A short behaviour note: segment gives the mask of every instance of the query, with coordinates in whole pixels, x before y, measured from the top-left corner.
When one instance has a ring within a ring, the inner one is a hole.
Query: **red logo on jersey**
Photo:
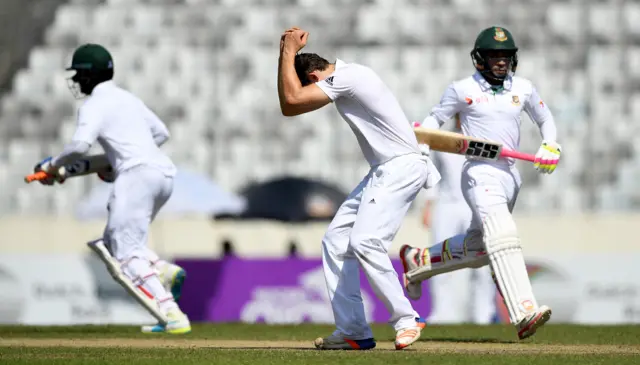
[[[540,106],[544,108],[545,106],[544,102],[541,100],[540,99],[539,104]]]
[[[479,104],[483,102],[487,102],[488,104],[489,100],[488,97],[486,95],[482,95],[484,96],[478,97],[477,97],[475,101],[478,105]]]
[[[465,100],[468,105],[471,105],[473,103],[473,99],[469,97],[465,97]]]

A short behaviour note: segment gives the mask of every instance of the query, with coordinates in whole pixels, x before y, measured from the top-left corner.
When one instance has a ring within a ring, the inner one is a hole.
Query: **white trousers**
[[[511,212],[513,211],[521,185],[521,178],[517,169],[509,167],[505,165],[491,165],[480,162],[472,162],[470,161],[465,163],[462,173],[462,179],[461,183],[463,195],[472,212],[472,218],[469,230],[483,230],[482,220],[491,212],[499,210]]]
[[[133,257],[143,258],[158,257],[147,246],[149,227],[158,212],[170,197],[173,189],[173,178],[165,176],[162,172],[152,167],[144,166],[137,166],[120,173],[114,183],[113,189],[108,204],[108,219],[103,238],[113,257],[121,262],[126,261]]]
[[[326,282],[337,329],[344,336],[354,340],[372,338],[373,334],[367,322],[360,291],[359,268],[363,269],[375,294],[383,302],[390,314],[390,324],[397,330],[415,326],[417,314],[404,294],[402,286],[388,254],[388,250],[411,204],[422,187],[435,175],[440,176],[432,164],[418,154],[411,154],[398,157],[371,169],[369,173],[349,195],[344,203],[340,206],[323,239],[323,263]]]
[[[429,281],[432,300],[432,311],[428,319],[428,323],[438,324],[465,323],[487,324],[492,322],[496,311],[495,300],[496,292],[489,265],[478,269],[463,269],[434,276]],[[431,228],[432,242],[441,242],[456,235],[465,234],[470,225],[473,213],[464,200],[442,200],[437,202],[432,213],[433,218]]]

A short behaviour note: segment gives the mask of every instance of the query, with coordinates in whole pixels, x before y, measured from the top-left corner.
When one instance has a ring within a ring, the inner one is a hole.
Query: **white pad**
[[[431,252],[438,252],[443,259],[439,262],[432,263],[430,259],[424,260],[419,267],[406,273],[407,280],[411,283],[419,283],[432,277],[441,274],[465,268],[477,268],[485,266],[489,264],[489,258],[478,249],[483,247],[482,234],[477,231],[471,231],[464,235],[458,235],[439,243],[428,249],[431,257]],[[474,251],[469,248],[476,248]]]
[[[162,324],[166,325],[168,321],[167,317],[161,312],[156,302],[155,298],[148,296],[148,294],[135,286],[133,282],[123,272],[119,264],[111,255],[104,244],[103,239],[92,241],[87,243],[87,244],[105,264],[108,270],[116,282],[117,282],[141,305],[155,318]]]
[[[508,211],[490,213],[483,222],[486,249],[495,278],[505,302],[512,324],[517,324],[529,313],[538,308],[529,279],[515,222]]]

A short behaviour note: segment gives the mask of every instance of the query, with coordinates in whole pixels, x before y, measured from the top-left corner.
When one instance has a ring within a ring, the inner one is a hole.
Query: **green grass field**
[[[191,334],[179,336],[141,334],[138,327],[114,326],[40,327],[18,326],[0,326],[0,364],[255,364],[347,364],[351,365],[396,364],[525,364],[529,365],[606,364],[610,365],[640,364],[640,326],[588,326],[546,325],[533,338],[518,342],[513,328],[505,325],[485,326],[430,326],[424,331],[420,341],[404,351],[393,351],[394,332],[387,326],[374,326],[378,347],[371,351],[318,351],[313,348],[313,339],[332,332],[332,327],[315,325],[281,326],[234,324],[197,324]]]

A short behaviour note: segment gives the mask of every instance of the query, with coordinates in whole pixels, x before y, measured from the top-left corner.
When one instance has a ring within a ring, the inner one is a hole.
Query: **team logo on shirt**
[[[473,99],[469,97],[465,97],[465,102],[469,105],[471,105],[473,103]]]
[[[518,96],[517,95],[513,95],[512,98],[512,105],[517,106],[519,106],[520,105],[520,101]]]
[[[502,42],[506,41],[508,39],[505,33],[502,28],[496,27],[495,30],[495,34],[493,38],[497,41]]]
[[[332,77],[329,77],[325,79],[326,83],[330,85],[331,86],[333,86],[333,82],[334,76],[330,76]]]
[[[540,99],[539,104],[540,106],[544,108],[545,106],[544,102],[541,100]]]

